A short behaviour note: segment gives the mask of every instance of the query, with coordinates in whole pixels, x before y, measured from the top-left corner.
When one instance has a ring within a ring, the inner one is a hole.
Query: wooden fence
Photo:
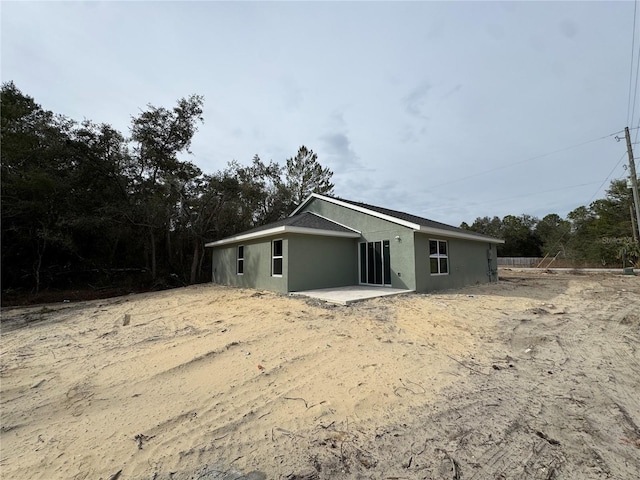
[[[528,267],[536,267],[540,263],[543,258],[541,257],[498,257],[497,260],[498,266],[505,266]]]

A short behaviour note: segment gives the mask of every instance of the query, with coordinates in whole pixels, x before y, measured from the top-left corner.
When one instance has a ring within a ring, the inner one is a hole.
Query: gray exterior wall
[[[357,256],[357,239],[294,234],[290,234],[288,238],[288,256],[285,260],[288,265],[288,285],[289,291],[296,291],[354,285],[358,283],[357,272],[358,267]]]
[[[492,280],[497,280],[497,264],[496,245],[488,242],[467,240],[415,232],[409,228],[314,197],[303,210],[312,212],[359,231],[363,234],[359,239],[289,233],[277,236],[266,237],[212,248],[214,282],[228,285],[269,290],[283,293],[320,288],[338,287],[359,284],[359,243],[389,240],[392,287],[425,292],[457,288],[478,283],[485,283],[490,280],[487,250],[491,248],[491,268],[495,273]],[[429,239],[444,240],[448,242],[449,273],[445,275],[430,275]],[[273,239],[283,239],[283,272],[281,277],[271,276],[272,244]],[[237,274],[237,245],[244,245],[244,272],[241,276]]]
[[[416,286],[416,282],[414,262],[414,235],[412,229],[373,216],[355,211],[314,197],[301,211],[313,212],[354,229],[362,232],[362,238],[357,241],[353,253],[357,267],[358,259],[357,242],[390,240],[391,274],[391,287],[414,290]],[[355,277],[353,285],[359,284],[359,278]],[[399,242],[394,238],[399,236]]]
[[[415,251],[417,286],[416,291],[421,292],[437,291],[447,289],[459,288],[463,286],[489,282],[489,265],[487,259],[488,250],[491,249],[492,267],[495,273],[492,281],[497,281],[497,262],[496,245],[488,242],[474,241],[437,236],[420,233],[415,233]],[[449,275],[431,275],[430,270],[429,239],[442,240],[448,241]]]
[[[285,293],[294,291],[345,286],[357,284],[357,239],[297,234],[285,234],[236,243],[213,248],[213,278],[215,283],[241,287],[263,289]],[[283,239],[283,272],[282,277],[271,276],[272,241],[276,239]],[[237,248],[240,244],[244,246],[244,272],[241,276],[237,274]]]
[[[212,258],[213,278],[214,283],[234,286],[270,290],[287,294],[288,276],[289,241],[286,235],[255,239],[250,241],[236,243],[213,248]],[[271,262],[272,258],[271,247],[272,240],[283,238],[283,272],[282,277],[272,277],[271,272]],[[237,262],[237,245],[244,245],[244,271],[243,275],[238,275],[236,270]]]

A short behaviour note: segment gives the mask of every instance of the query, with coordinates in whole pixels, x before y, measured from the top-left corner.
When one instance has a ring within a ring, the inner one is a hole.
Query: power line
[[[619,160],[595,192],[587,203],[590,204],[604,185],[607,182],[614,172],[618,167],[627,153],[628,152],[624,152]]]
[[[540,191],[517,195],[496,200],[492,200],[485,202],[478,203],[474,203],[474,206],[490,204],[502,202],[513,199],[527,197],[553,192],[593,185],[594,185],[600,182],[596,181],[595,182],[591,182],[573,185]]]
[[[573,149],[598,141],[603,140],[624,132],[624,129],[604,136],[569,146],[563,148],[539,155],[515,162],[495,167],[491,169],[475,173],[464,177],[460,177],[446,182],[441,182],[428,187],[427,188],[432,189],[460,182],[472,178],[484,175],[497,171],[509,168],[535,160]],[[640,128],[640,124],[639,126],[636,128]]]
[[[588,206],[598,194],[602,188],[620,165],[626,154],[625,151],[616,164],[606,177],[603,182],[600,183],[597,181],[573,185],[530,193],[508,197],[497,200],[491,200],[487,202],[476,203],[473,205],[483,205],[507,201],[512,199],[533,196],[540,194],[547,193],[574,188],[576,188],[599,184],[599,187],[591,197],[587,203]]]
[[[604,181],[603,181],[587,203],[587,205],[590,205],[595,197],[598,193],[602,187],[609,179],[614,172],[618,167],[622,161],[626,153],[625,151],[619,160],[607,176]],[[569,231],[565,231],[554,243],[548,250],[547,254],[553,252],[557,246],[561,244],[562,240],[568,235]],[[539,267],[542,262],[537,266]]]

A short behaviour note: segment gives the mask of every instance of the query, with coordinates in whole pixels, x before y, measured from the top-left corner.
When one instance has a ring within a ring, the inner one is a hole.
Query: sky
[[[254,156],[284,164],[303,144],[317,153],[320,163],[333,170],[336,196],[415,214],[456,226],[483,216],[565,214],[604,195],[611,179],[626,177],[626,148],[623,129],[629,125],[634,141],[640,129],[640,95],[636,96],[637,58],[640,54],[640,9],[631,1],[590,2],[426,2],[242,2],[176,1],[1,2],[1,81],[11,81],[44,108],[74,119],[106,123],[128,135],[131,118],[150,105],[172,108],[178,99],[194,94],[204,95],[204,121],[194,138],[189,159],[208,174],[225,168],[231,159],[247,165]]]

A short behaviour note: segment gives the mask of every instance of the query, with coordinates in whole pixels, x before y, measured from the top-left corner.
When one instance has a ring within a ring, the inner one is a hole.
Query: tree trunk
[[[153,228],[150,228],[151,260],[151,267],[152,279],[155,281],[157,277],[156,262],[156,247],[155,236],[153,230]]]
[[[35,294],[39,293],[41,280],[40,275],[41,273],[42,261],[47,244],[47,234],[46,229],[43,225],[43,231],[42,229],[43,236],[42,241],[42,245],[40,245],[40,241],[37,241],[37,261],[35,267],[34,266],[35,272],[34,271],[35,278]]]
[[[40,289],[40,274],[42,262],[42,258],[44,249],[41,251],[39,247],[38,250],[38,256],[35,268],[35,293],[38,294]]]
[[[194,241],[194,249],[192,262],[191,267],[190,284],[195,284],[197,280],[198,267],[200,255],[201,245],[200,239],[196,238]]]
[[[170,222],[168,222],[166,229],[166,243],[167,259],[170,267],[173,259],[172,250],[172,246],[171,231]]]
[[[114,265],[114,261],[117,250],[119,243],[120,238],[120,234],[119,233],[112,245],[111,251],[109,257],[109,263],[112,267]]]
[[[204,260],[206,256],[204,250],[200,256],[198,267],[198,273],[201,274],[202,270],[202,265]]]

